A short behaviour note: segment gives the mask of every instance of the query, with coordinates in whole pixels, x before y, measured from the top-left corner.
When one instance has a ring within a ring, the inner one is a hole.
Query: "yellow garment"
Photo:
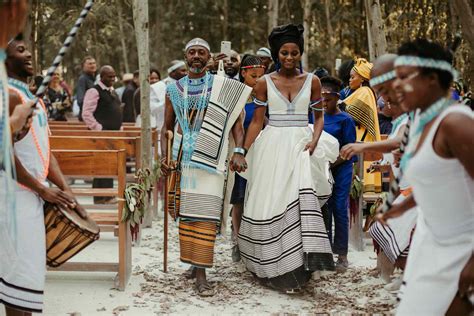
[[[366,59],[362,58],[358,58],[357,60],[356,58],[355,64],[353,67],[354,71],[356,72],[365,79],[368,80],[370,80],[370,74],[373,64],[367,61]]]
[[[346,111],[353,117],[357,124],[356,129],[357,137],[357,141],[372,142],[381,140],[377,109],[375,96],[370,87],[362,86],[343,101],[346,105]],[[364,161],[364,192],[381,192],[381,187],[382,177],[380,172],[367,173],[367,169],[372,162],[370,161]]]
[[[359,126],[357,130],[358,134],[356,140],[361,141],[366,129],[367,133],[363,141],[381,141],[380,132],[376,102],[375,96],[371,89],[366,86],[362,86],[355,91],[343,101],[346,105],[346,110],[354,119]]]

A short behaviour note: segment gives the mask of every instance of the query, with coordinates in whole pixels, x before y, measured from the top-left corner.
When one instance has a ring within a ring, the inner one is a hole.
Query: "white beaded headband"
[[[384,83],[391,80],[395,78],[396,76],[395,70],[393,70],[380,75],[375,77],[369,80],[369,83],[371,87]]]
[[[415,56],[403,55],[405,56],[400,56],[396,58],[394,65],[395,67],[402,66],[410,66],[426,68],[431,68],[445,71],[450,72],[455,80],[457,79],[458,73],[452,66],[449,62],[442,60],[438,60],[434,59]]]
[[[178,69],[186,66],[186,65],[183,61],[179,61],[181,62],[175,64],[167,69],[167,73],[169,74],[174,71]]]

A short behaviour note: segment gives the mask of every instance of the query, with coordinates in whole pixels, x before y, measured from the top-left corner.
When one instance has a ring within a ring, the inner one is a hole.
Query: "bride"
[[[328,199],[332,189],[332,178],[329,171],[329,163],[335,161],[338,155],[338,141],[323,131],[323,118],[320,81],[316,76],[302,71],[301,58],[303,51],[303,26],[291,24],[274,28],[269,37],[269,42],[277,70],[259,79],[255,87],[256,97],[254,101],[256,105],[253,118],[246,135],[244,146],[241,151],[236,150],[231,162],[231,166],[246,166],[244,155],[250,147],[247,157],[248,170],[240,175],[248,180],[247,193],[241,227],[239,233],[239,247],[242,259],[247,268],[263,282],[270,287],[286,291],[290,293],[301,288],[309,279],[314,270],[334,270],[334,264],[330,241],[323,220],[320,205]],[[312,108],[315,118],[314,133],[308,125],[308,108]],[[257,139],[262,128],[267,106],[270,115],[268,124]]]

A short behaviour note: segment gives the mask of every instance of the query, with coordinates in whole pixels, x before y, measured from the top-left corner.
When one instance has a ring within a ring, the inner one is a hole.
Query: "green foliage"
[[[132,238],[136,239],[139,230],[139,226],[141,223],[149,204],[151,203],[151,193],[160,176],[160,164],[159,162],[154,165],[153,170],[147,169],[139,169],[136,173],[137,182],[127,184],[124,193],[125,201],[122,213],[122,222],[128,222],[131,228]]]

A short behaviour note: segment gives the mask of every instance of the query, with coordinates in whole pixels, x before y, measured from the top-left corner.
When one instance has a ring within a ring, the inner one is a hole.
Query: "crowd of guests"
[[[228,170],[235,171],[232,195],[233,261],[240,261],[266,286],[291,294],[299,292],[314,271],[327,270],[345,271],[348,267],[349,197],[354,177],[353,166],[359,153],[374,151],[385,153],[383,161],[371,162],[364,168],[364,191],[381,191],[380,165],[388,165],[397,180],[391,189],[396,199],[387,203],[385,210],[379,210],[369,231],[378,249],[392,265],[404,270],[403,279],[392,287],[400,289],[399,315],[423,314],[432,315],[444,314],[463,315],[472,312],[474,289],[474,159],[474,114],[461,100],[463,87],[453,83],[457,73],[452,66],[453,53],[442,46],[423,38],[402,44],[396,54],[383,55],[372,63],[362,58],[346,62],[338,69],[340,80],[320,66],[314,73],[305,72],[301,63],[304,47],[303,26],[291,24],[274,28],[269,36],[269,46],[243,56],[236,52],[211,54],[209,43],[199,38],[192,39],[185,47],[185,61],[173,60],[167,70],[168,76],[162,80],[159,71],[152,68],[149,73],[152,125],[162,129],[162,143],[166,143],[165,130],[174,130],[178,141],[174,167],[162,161],[163,175],[180,172],[173,199],[179,203],[180,258],[191,265],[185,276],[196,279],[195,288],[198,295],[211,297],[215,292],[206,279],[206,268],[212,267],[215,241],[222,216],[223,194]],[[98,68],[94,57],[84,57],[74,97],[70,88],[61,78],[61,71],[54,74],[43,99],[37,102],[33,118],[34,93],[43,79],[39,77],[28,83],[34,72],[26,43],[20,34],[26,15],[26,1],[2,3],[1,17],[18,22],[0,31],[0,124],[2,153],[0,157],[0,226],[0,302],[7,305],[7,315],[25,315],[42,310],[46,268],[43,206],[45,201],[74,209],[85,219],[88,214],[77,202],[49,146],[48,120],[67,120],[75,99],[80,119],[92,130],[121,130],[123,121],[141,124],[139,74],[123,74],[122,86],[115,90],[117,74],[111,65]],[[228,137],[231,133],[235,143],[227,171]],[[113,186],[112,179],[94,179],[94,187]],[[167,146],[161,146],[163,158],[168,155]],[[113,203],[98,198],[94,203]],[[218,159],[209,159],[217,152]]]

